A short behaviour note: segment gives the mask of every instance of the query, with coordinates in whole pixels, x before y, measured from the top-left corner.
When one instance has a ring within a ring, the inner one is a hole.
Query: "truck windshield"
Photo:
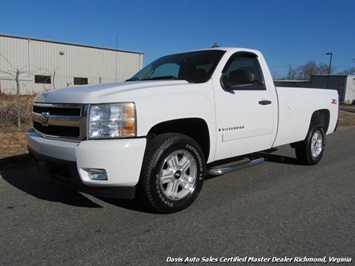
[[[185,80],[191,83],[203,83],[209,80],[216,66],[225,52],[221,50],[208,50],[204,51],[199,51],[176,54],[163,57],[158,59],[145,67],[127,81],[156,80],[165,80],[170,79],[175,80]]]

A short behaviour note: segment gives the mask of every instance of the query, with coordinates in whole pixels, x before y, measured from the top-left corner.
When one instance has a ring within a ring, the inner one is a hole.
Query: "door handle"
[[[258,102],[260,103],[258,104],[263,105],[268,105],[272,103],[270,100],[262,100]]]

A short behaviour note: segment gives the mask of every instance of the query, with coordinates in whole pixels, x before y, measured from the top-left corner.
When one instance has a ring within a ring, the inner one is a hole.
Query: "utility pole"
[[[330,60],[328,74],[327,87],[329,90],[329,84],[331,71],[332,59],[333,54],[332,52],[328,52],[327,54],[326,52],[326,55],[330,55]]]

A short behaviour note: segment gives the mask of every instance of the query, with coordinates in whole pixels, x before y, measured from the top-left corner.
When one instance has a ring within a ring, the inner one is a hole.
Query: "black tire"
[[[325,134],[323,129],[319,124],[314,124],[309,130],[305,140],[296,144],[295,150],[296,152],[296,156],[298,160],[301,164],[310,165],[314,165],[318,163],[322,158],[325,146]]]
[[[157,136],[148,142],[143,163],[140,180],[138,187],[139,197],[150,207],[160,213],[173,213],[184,209],[191,205],[197,197],[202,188],[205,175],[205,161],[203,153],[198,144],[191,138],[183,134],[171,133],[167,133]]]

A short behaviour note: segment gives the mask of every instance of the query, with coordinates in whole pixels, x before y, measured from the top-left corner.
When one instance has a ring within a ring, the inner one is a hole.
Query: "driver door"
[[[246,154],[270,148],[274,139],[276,128],[275,124],[276,120],[277,104],[275,92],[273,88],[267,88],[264,80],[263,73],[257,55],[249,52],[238,52],[231,57],[222,71],[221,79],[214,81],[216,109],[217,139],[216,155],[215,159],[218,160]]]

